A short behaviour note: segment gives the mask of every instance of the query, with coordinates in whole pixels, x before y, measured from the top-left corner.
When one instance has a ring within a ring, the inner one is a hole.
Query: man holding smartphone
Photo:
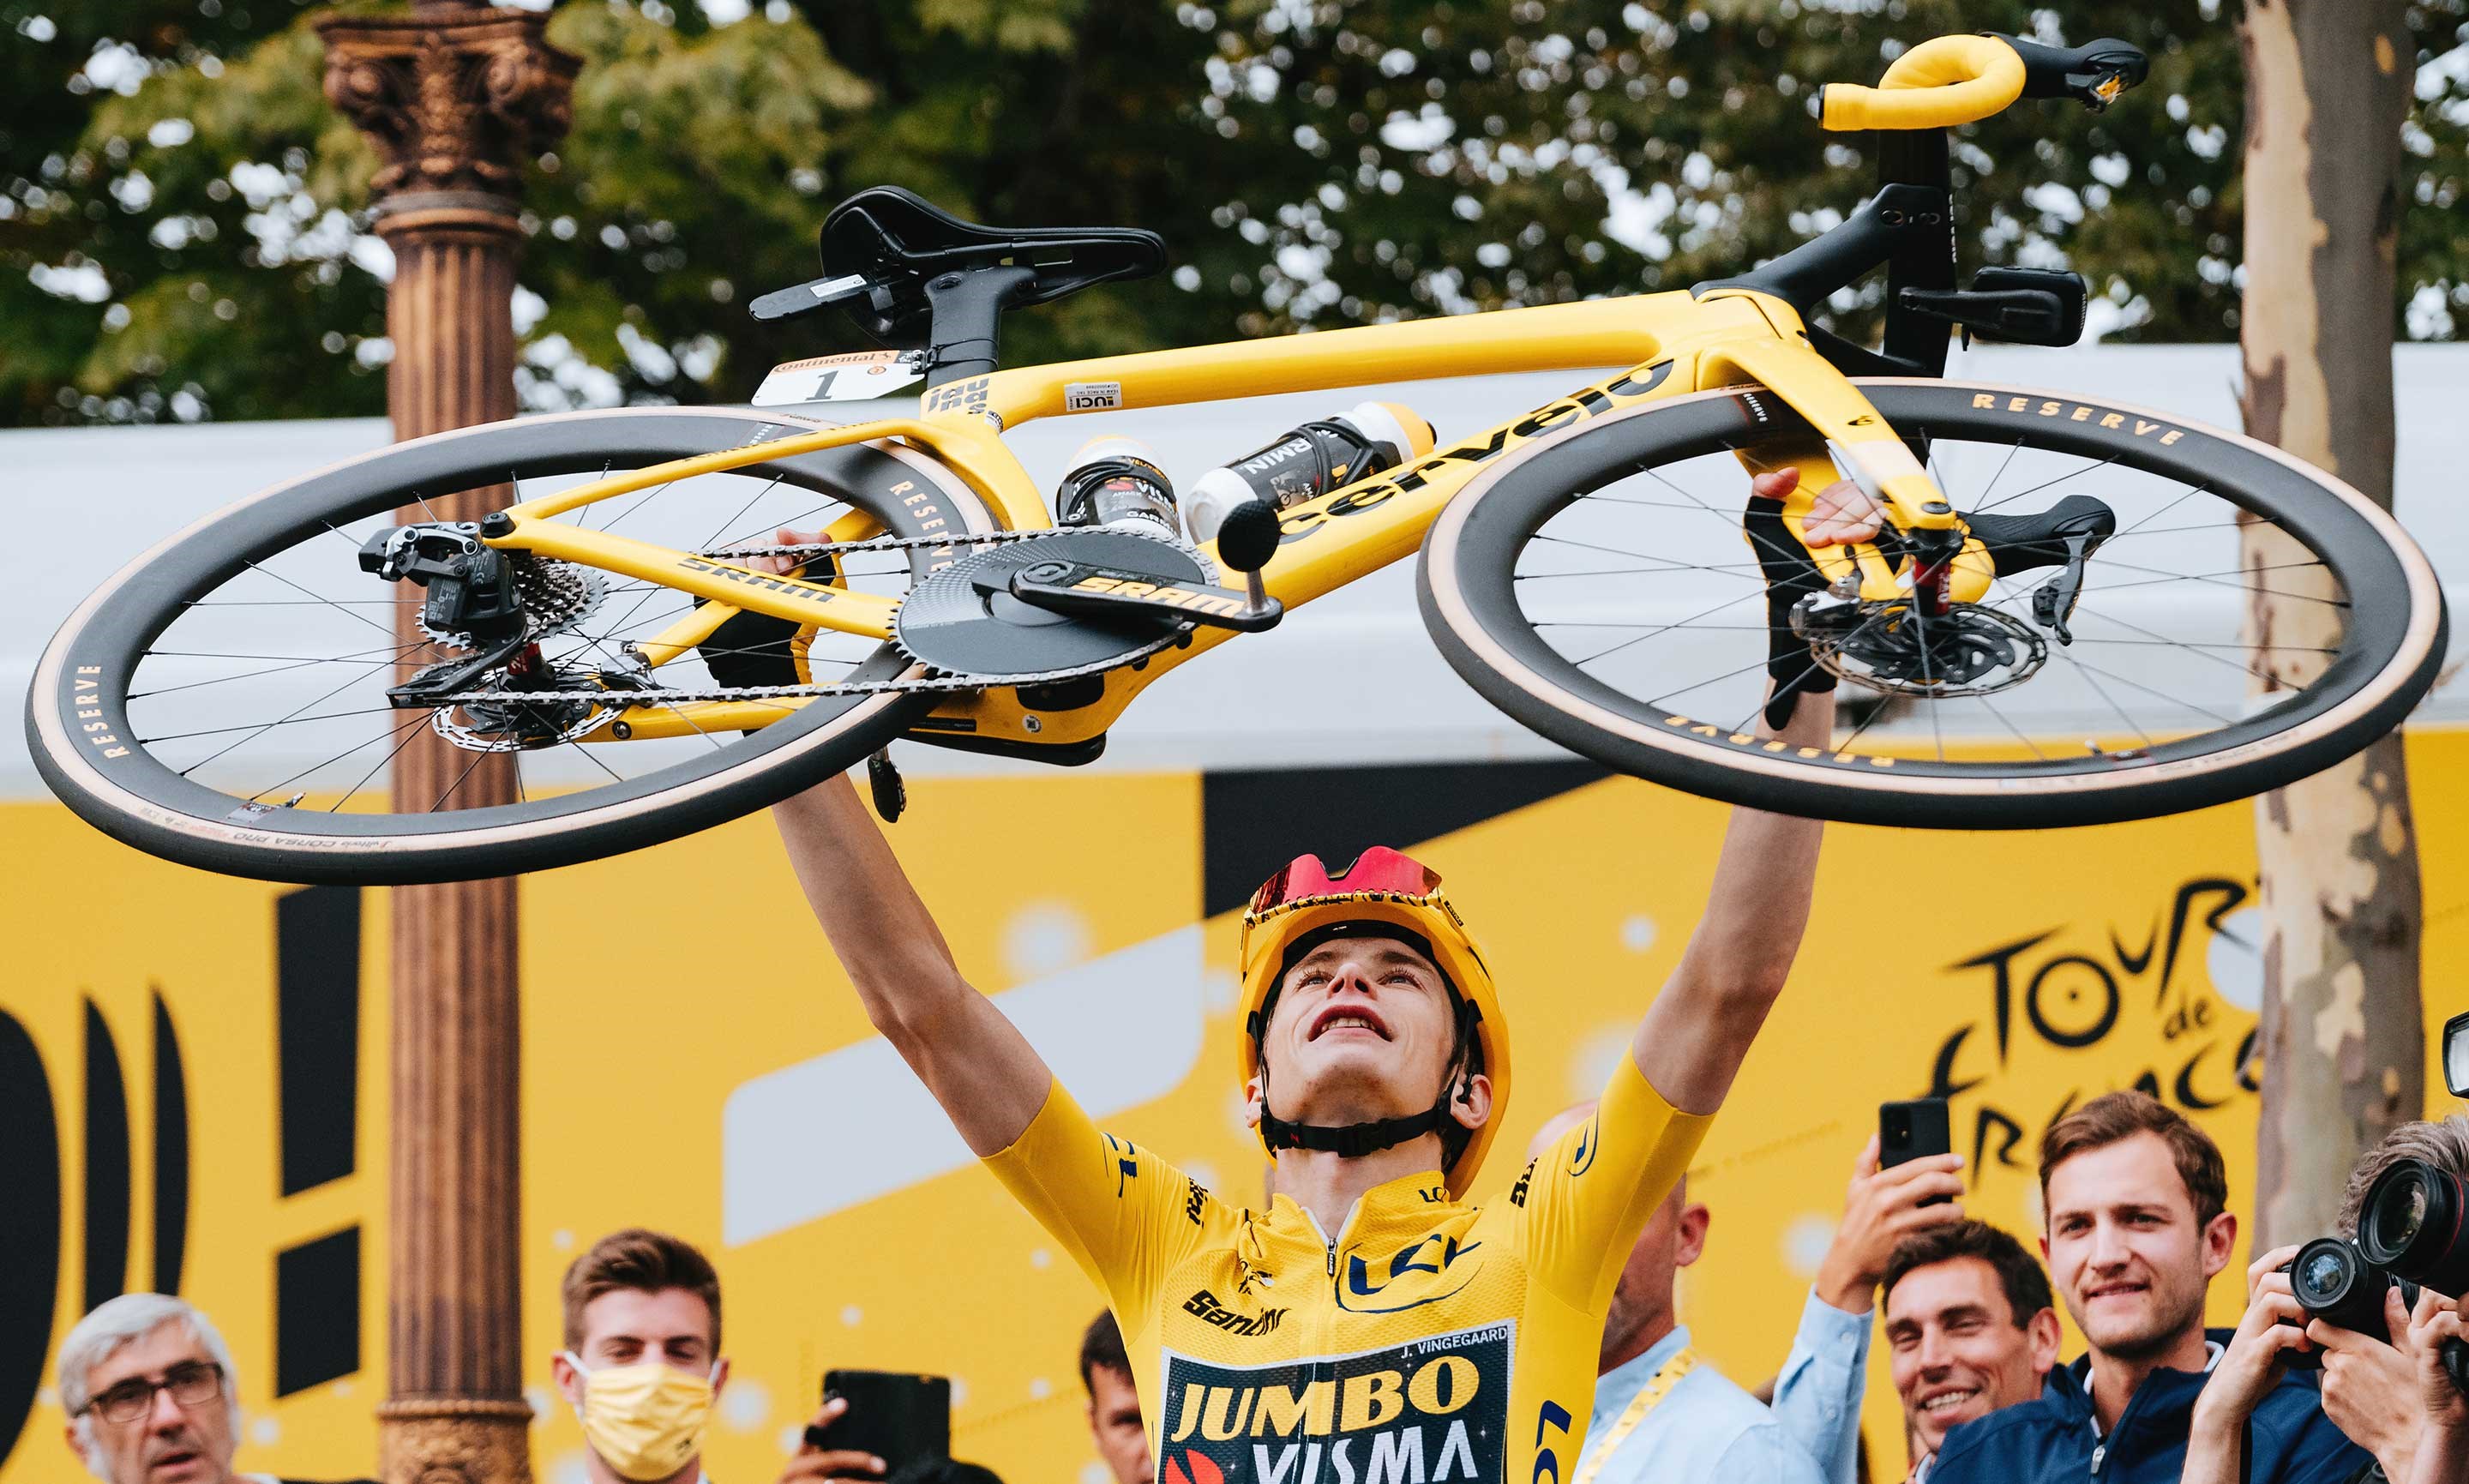
[[[2081,1360],[2050,1370],[2042,1397],[1954,1428],[1937,1456],[1928,1484],[2074,1484],[2091,1474],[2122,1484],[2177,1484],[2188,1459],[2188,1442],[2207,1389],[2238,1378],[2215,1378],[2231,1332],[2205,1332],[2203,1321],[2207,1285],[2230,1264],[2238,1220],[2226,1210],[2227,1177],[2218,1147],[2179,1113],[2138,1090],[2097,1097],[2050,1125],[2042,1141],[2040,1172],[2046,1224],[2042,1244],[2056,1287],[2089,1349]],[[2285,1374],[2248,1412],[2242,1477],[2253,1484],[2346,1484],[2373,1461],[2329,1422],[2311,1378]]]
[[[1805,820],[1735,810],[1705,914],[1590,1117],[1530,1165],[1503,1203],[1462,1203],[1498,1122],[1510,1077],[1506,1017],[1488,967],[1435,872],[1393,850],[1373,849],[1338,871],[1302,856],[1263,886],[1244,916],[1240,1046],[1245,1105],[1274,1161],[1267,1213],[1233,1207],[1133,1143],[1097,1130],[1018,1030],[962,978],[944,939],[847,781],[836,778],[775,810],[796,873],[876,1028],[914,1069],[974,1151],[1100,1287],[1121,1325],[1161,1479],[1275,1483],[1356,1476],[1511,1482],[1568,1478],[1588,1424],[1602,1328],[1625,1258],[1693,1153],[1783,985],[1806,926],[1822,827]],[[1776,745],[1822,748],[1832,741],[1832,682],[1806,658],[1771,706]],[[1821,493],[1804,526],[1812,545],[1863,540],[1878,529],[1877,509],[1846,480]],[[1753,533],[1797,480],[1788,470],[1753,484]]]

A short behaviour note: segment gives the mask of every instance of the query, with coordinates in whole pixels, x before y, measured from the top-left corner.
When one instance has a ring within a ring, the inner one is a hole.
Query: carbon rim
[[[627,777],[508,804],[426,815],[239,809],[250,795],[193,781],[131,726],[131,683],[164,633],[236,577],[253,581],[270,554],[322,542],[319,560],[352,565],[355,524],[388,524],[387,511],[426,495],[496,480],[574,477],[804,432],[822,425],[775,416],[721,410],[628,409],[519,421],[437,435],[332,467],[239,502],[155,546],[88,599],[60,629],[37,667],[27,718],[31,749],[47,781],[89,822],[136,846],[205,869],[288,879],[428,880],[537,869],[656,842],[760,806],[894,736],[932,698],[884,695],[819,698],[750,736],[704,739],[692,755]],[[992,523],[978,499],[933,462],[907,451],[862,445],[764,463],[735,477],[766,488],[780,513],[865,510],[892,536],[954,534]],[[364,671],[392,665],[387,607],[353,614],[277,571],[265,591],[361,640],[368,654],[342,651]],[[897,675],[908,667],[889,645],[860,642],[845,673],[864,680]],[[877,574],[896,586],[950,561],[952,553],[937,545],[901,555],[902,571]],[[632,518],[659,492],[589,506],[579,518],[599,525]],[[734,504],[687,514],[740,540]],[[281,676],[290,661],[268,652],[266,664],[239,654],[210,659]],[[639,630],[661,621],[622,612],[643,597],[625,592],[609,617]],[[401,598],[354,570],[373,603]],[[684,605],[683,595],[658,589],[658,601]]]
[[[2393,522],[2342,484],[2265,446],[2150,411],[2014,389],[1882,380],[1860,384],[1899,431],[2068,460],[2056,478],[1992,485],[1989,499],[2000,505],[2091,469],[2096,486],[2119,471],[2175,482],[2277,524],[2336,580],[2346,613],[2338,646],[2316,681],[2267,708],[2145,738],[2100,755],[2026,755],[1988,762],[1862,744],[1858,721],[1837,730],[1834,749],[1786,755],[1751,735],[1754,703],[1727,714],[1608,682],[1581,654],[1545,635],[1523,595],[1556,517],[1631,479],[1628,503],[1672,505],[1668,519],[1707,527],[1710,514],[1731,522],[1729,566],[1754,571],[1736,527],[1745,485],[1731,449],[1808,439],[1808,429],[1768,393],[1702,392],[1574,426],[1486,472],[1437,521],[1427,541],[1420,581],[1427,620],[1455,667],[1482,693],[1532,729],[1623,770],[1738,802],[1872,823],[2015,827],[2087,823],[2173,811],[2264,790],[2327,765],[2394,724],[2431,683],[2442,654],[2443,609],[2431,567]],[[1650,559],[1626,580],[1633,593],[1672,589],[1689,563],[1638,550]],[[1728,484],[1711,493],[1681,488],[1661,472],[1700,457],[1730,470]],[[2104,578],[2154,583],[2115,543],[2094,560],[2088,610]],[[2233,645],[2214,641],[2204,652],[2244,685]],[[1984,509],[1940,471],[1958,509]],[[2225,576],[2208,572],[2183,578],[2219,588]],[[2092,629],[2123,646],[2129,631]]]

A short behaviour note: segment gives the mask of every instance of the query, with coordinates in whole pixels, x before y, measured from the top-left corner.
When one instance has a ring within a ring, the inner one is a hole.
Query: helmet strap
[[[1350,1158],[1360,1157],[1443,1130],[1450,1125],[1450,1105],[1470,1096],[1472,1072],[1470,1049],[1478,1014],[1471,1002],[1457,997],[1455,1013],[1457,1047],[1436,1102],[1422,1113],[1340,1125],[1309,1125],[1277,1118],[1269,1109],[1268,1061],[1262,1038],[1266,1029],[1266,1012],[1254,1011],[1246,1028],[1254,1037],[1261,1089],[1259,1133],[1267,1149],[1294,1148],[1331,1152]]]

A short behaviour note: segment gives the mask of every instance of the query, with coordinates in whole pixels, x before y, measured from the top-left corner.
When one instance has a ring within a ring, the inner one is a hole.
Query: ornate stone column
[[[500,880],[396,890],[392,904],[392,1010],[388,1401],[381,1407],[380,1464],[385,1484],[528,1484],[527,1406],[521,1397],[519,1018],[515,882]],[[416,0],[407,14],[324,20],[326,97],[375,141],[385,162],[375,177],[376,227],[397,261],[388,302],[390,416],[401,440],[515,414],[512,316],[521,166],[567,127],[577,59],[544,43],[544,16],[461,0]],[[512,757],[463,753],[424,730],[392,763],[393,808],[475,807],[515,800]],[[475,520],[509,499],[501,486],[404,511],[402,520]],[[404,638],[416,638],[407,607],[397,620]]]

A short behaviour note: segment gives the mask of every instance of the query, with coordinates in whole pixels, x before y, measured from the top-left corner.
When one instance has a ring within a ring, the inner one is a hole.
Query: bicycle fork
[[[1696,383],[1703,388],[1748,383],[1764,388],[1807,423],[1823,446],[1801,444],[1784,454],[1743,447],[1738,454],[1752,473],[1796,466],[1802,478],[1784,505],[1787,527],[1805,543],[1805,525],[1819,492],[1838,479],[1850,478],[1886,512],[1888,528],[1871,542],[1811,549],[1811,555],[1834,589],[1873,603],[1910,598],[1926,616],[1941,616],[1956,603],[1977,602],[1989,591],[1995,567],[1909,447],[1843,374],[1810,346],[1788,306],[1766,295],[1742,290],[1715,290],[1752,298],[1777,331],[1775,337],[1725,338],[1702,350]],[[1781,424],[1776,412],[1752,393],[1746,401],[1753,418]]]

